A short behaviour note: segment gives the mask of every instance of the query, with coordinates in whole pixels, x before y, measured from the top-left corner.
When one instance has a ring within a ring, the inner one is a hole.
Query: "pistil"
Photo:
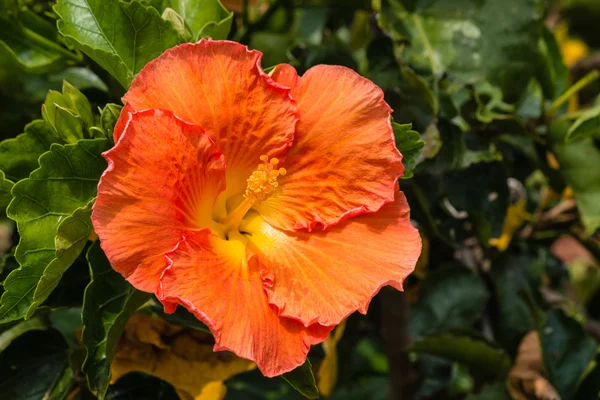
[[[247,180],[247,186],[244,195],[244,200],[230,213],[220,222],[227,238],[233,233],[238,234],[240,224],[247,213],[255,203],[265,200],[272,195],[274,191],[278,186],[277,178],[286,174],[286,170],[283,168],[276,169],[279,162],[278,158],[273,158],[269,159],[267,155],[263,155],[259,158],[262,162]]]
[[[243,218],[253,205],[255,202],[255,200],[248,197],[246,197],[239,206],[234,209],[221,223],[225,232],[228,237],[230,231],[237,231],[241,222]]]

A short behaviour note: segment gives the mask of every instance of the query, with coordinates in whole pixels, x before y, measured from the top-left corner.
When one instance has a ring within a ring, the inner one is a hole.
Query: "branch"
[[[406,349],[410,343],[410,339],[408,327],[408,306],[405,293],[387,287],[382,289],[381,293],[382,303],[382,334],[386,347],[389,361],[391,386],[390,400],[407,400],[412,399],[416,388],[417,380],[417,373],[409,359],[409,355]]]
[[[595,320],[588,317],[585,322],[585,325],[584,325],[586,332],[593,336],[596,340],[600,341],[600,322]]]
[[[595,52],[579,61],[570,68],[570,70],[573,76],[578,77],[582,76],[592,70],[600,70],[600,52]]]

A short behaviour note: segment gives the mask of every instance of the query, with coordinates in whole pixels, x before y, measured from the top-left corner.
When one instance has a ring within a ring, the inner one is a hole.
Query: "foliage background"
[[[171,46],[205,37],[236,40],[264,52],[263,68],[288,61],[301,72],[320,63],[346,65],[382,86],[394,113],[395,125],[397,146],[403,151],[407,174],[401,183],[424,241],[423,255],[403,294],[385,289],[374,299],[367,316],[352,315],[325,345],[312,348],[310,358],[321,394],[336,399],[466,399],[471,400],[538,399],[600,399],[600,240],[600,157],[599,40],[600,4],[595,0],[230,0],[221,3],[215,0],[59,0],[55,2],[28,0],[0,0],[0,251],[5,253],[0,269],[0,397],[12,400],[59,399],[132,399],[223,398],[222,381],[226,379],[227,399],[295,399],[315,396],[316,389],[309,364],[282,379],[264,379],[257,370],[235,369],[230,359],[212,355],[204,328],[183,311],[167,318],[171,325],[144,326],[144,315],[165,316],[149,296],[136,291],[112,271],[95,240],[89,217],[97,180],[106,165],[99,153],[112,146],[112,131],[127,85],[143,65]],[[131,341],[121,334],[130,316],[142,304],[144,313],[126,327],[133,332],[157,332],[157,337]],[[131,358],[130,371],[108,387],[112,361],[114,379],[119,358]],[[185,358],[176,343],[182,336],[190,340],[184,351],[198,356]],[[216,382],[214,393],[198,394],[208,382]]]

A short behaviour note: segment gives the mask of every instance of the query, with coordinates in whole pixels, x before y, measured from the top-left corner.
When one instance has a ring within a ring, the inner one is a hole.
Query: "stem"
[[[248,27],[249,25],[249,0],[243,0],[242,17],[243,25],[244,27]]]
[[[549,117],[553,116],[560,106],[562,106],[569,98],[577,93],[590,84],[597,80],[600,76],[600,72],[596,70],[593,70],[573,85],[564,93],[557,99],[553,102],[551,106],[547,109],[546,114]]]
[[[8,329],[0,334],[0,352],[7,348],[11,343],[15,339],[24,333],[33,330],[46,330],[48,326],[40,317],[34,317],[30,319],[22,322]]]
[[[390,371],[391,387],[390,400],[408,400],[412,399],[416,388],[417,378],[417,374],[412,363],[410,362],[409,355],[406,349],[410,343],[408,309],[408,305],[405,293],[387,287],[382,289],[381,293],[382,305],[382,335],[387,349]]]
[[[63,47],[53,41],[49,40],[42,36],[27,28],[23,27],[22,31],[25,37],[32,40],[42,47],[55,51],[68,58],[74,61],[78,62],[82,61],[82,57],[75,54],[69,51]]]
[[[581,76],[585,73],[591,70],[596,70],[600,69],[600,52],[595,52],[579,61],[571,67],[570,71],[573,76]]]

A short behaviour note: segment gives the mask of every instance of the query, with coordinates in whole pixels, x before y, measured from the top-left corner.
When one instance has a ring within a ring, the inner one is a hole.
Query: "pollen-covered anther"
[[[277,168],[279,161],[277,158],[273,158],[269,159],[267,155],[263,155],[259,158],[263,163],[258,165],[257,169],[253,172],[247,180],[247,185],[244,197],[256,201],[261,201],[266,199],[272,195],[274,191],[278,186],[277,178],[281,175],[285,175],[287,171],[285,168]]]

